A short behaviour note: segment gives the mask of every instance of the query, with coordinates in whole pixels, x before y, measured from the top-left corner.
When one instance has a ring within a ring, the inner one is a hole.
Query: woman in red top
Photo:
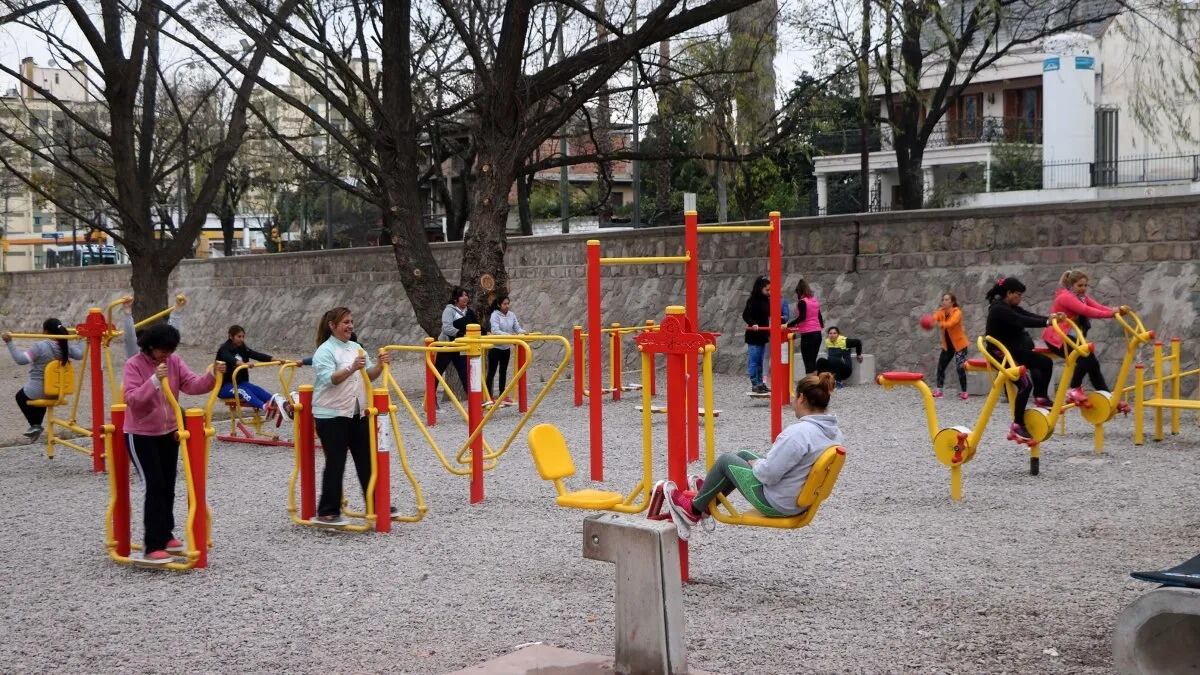
[[[1123,313],[1129,309],[1125,306],[1115,309],[1105,306],[1087,295],[1089,280],[1087,274],[1078,270],[1068,270],[1061,278],[1061,287],[1057,290],[1051,309],[1051,313],[1061,313],[1076,323],[1083,334],[1077,338],[1085,340],[1092,319],[1108,319],[1119,313]],[[1067,397],[1068,401],[1078,405],[1086,402],[1087,398],[1081,387],[1084,376],[1088,376],[1094,389],[1100,391],[1109,391],[1100,366],[1094,354],[1090,354],[1077,360]],[[1065,348],[1057,331],[1048,325],[1041,336],[1049,348],[1061,356],[1066,357]]]

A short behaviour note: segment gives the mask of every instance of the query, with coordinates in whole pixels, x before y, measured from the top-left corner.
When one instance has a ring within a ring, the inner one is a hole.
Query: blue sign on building
[[[1043,63],[1043,72],[1056,71],[1060,70],[1060,61],[1059,57],[1047,57]]]
[[[1088,56],[1075,56],[1075,70],[1090,70],[1094,69],[1094,57]]]

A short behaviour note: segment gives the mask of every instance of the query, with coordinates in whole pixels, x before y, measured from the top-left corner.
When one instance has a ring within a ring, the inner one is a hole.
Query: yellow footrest
[[[1200,400],[1174,399],[1149,399],[1142,402],[1145,406],[1150,407],[1174,409],[1195,409],[1200,410]]]
[[[622,502],[624,498],[620,493],[590,489],[584,489],[566,493],[556,498],[556,504],[563,507],[586,509],[608,509]]]

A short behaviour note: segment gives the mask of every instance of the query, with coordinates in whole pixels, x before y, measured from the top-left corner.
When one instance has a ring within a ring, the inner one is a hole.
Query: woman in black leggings
[[[1013,422],[1010,429],[1013,434],[1024,440],[1034,440],[1023,424],[1025,410],[1032,393],[1035,405],[1043,407],[1051,405],[1048,389],[1053,367],[1053,363],[1050,358],[1034,352],[1034,343],[1026,329],[1048,326],[1056,315],[1048,317],[1029,312],[1020,306],[1026,286],[1014,277],[1000,279],[986,295],[989,305],[985,333],[1000,342],[1011,354],[1016,364],[1025,366],[1027,372],[1017,383],[1018,391],[1015,401]],[[993,348],[992,353],[999,359],[1000,355]]]
[[[799,333],[800,341],[800,348],[806,375],[817,371],[817,357],[821,345],[824,322],[821,312],[821,305],[814,292],[803,278],[797,284],[795,291],[797,297],[795,314],[787,326],[795,329]]]

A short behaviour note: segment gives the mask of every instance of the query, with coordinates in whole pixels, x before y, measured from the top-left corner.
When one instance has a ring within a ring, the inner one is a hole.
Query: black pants
[[[155,436],[127,434],[130,457],[143,484],[145,493],[143,510],[144,532],[143,553],[149,553],[165,549],[172,536],[174,525],[173,513],[179,446],[174,432],[165,435]]]
[[[848,356],[844,359],[835,359],[821,358],[816,361],[816,372],[829,372],[833,374],[836,380],[840,382],[849,378],[852,373],[852,365]]]
[[[817,356],[819,352],[822,339],[821,333],[817,330],[816,332],[800,333],[800,349],[806,375],[817,371]]]
[[[1094,353],[1078,358],[1070,382],[1070,388],[1077,388],[1081,386],[1085,375],[1089,378],[1094,390],[1101,391],[1109,391],[1100,365]],[[1066,358],[1065,347],[1056,347],[1048,345],[1055,353]]]
[[[489,394],[494,397],[500,395],[506,387],[508,367],[510,359],[511,349],[491,349],[488,353],[488,357],[487,382]],[[499,389],[494,386],[496,373],[499,372]]]
[[[30,406],[27,402],[31,399],[24,393],[23,389],[19,389],[15,397],[18,406],[26,419],[31,426],[41,426],[45,416],[46,410],[45,408]]]
[[[1024,413],[1031,394],[1037,397],[1048,398],[1048,388],[1053,368],[1053,362],[1049,357],[1030,351],[1013,351],[1012,355],[1015,362],[1026,367],[1030,382],[1023,377],[1018,383],[1018,391],[1015,402],[1014,417],[1014,422],[1023,424]]]
[[[965,349],[958,351],[943,349],[940,354],[937,366],[936,375],[936,383],[938,390],[943,387],[945,380],[945,372],[951,361],[954,361],[957,373],[961,391],[966,393],[968,388],[967,381],[967,374],[965,368],[965,364],[967,360],[967,350]]]
[[[334,516],[340,514],[343,494],[343,478],[348,451],[353,458],[357,475],[365,498],[371,474],[369,426],[365,416],[315,419],[315,428],[322,445],[325,461],[322,479],[322,487],[317,509],[317,516]]]
[[[463,386],[464,390],[467,390],[467,360],[465,356],[459,353],[439,352],[435,358],[435,367],[439,373],[444,376],[449,365],[453,364]]]

